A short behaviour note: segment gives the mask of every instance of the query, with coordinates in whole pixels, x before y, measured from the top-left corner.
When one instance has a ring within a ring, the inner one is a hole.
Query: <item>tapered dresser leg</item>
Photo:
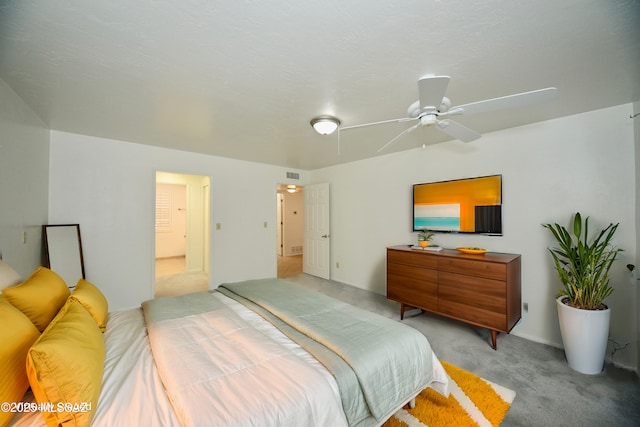
[[[497,350],[497,336],[498,332],[495,330],[490,330],[491,334],[492,348],[495,350]]]

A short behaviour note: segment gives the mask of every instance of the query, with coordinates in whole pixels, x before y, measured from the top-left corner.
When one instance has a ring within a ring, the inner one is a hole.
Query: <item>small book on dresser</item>
[[[411,249],[416,250],[432,251],[439,252],[437,251],[442,251],[444,248],[440,246],[427,246],[424,248],[418,245],[413,245],[412,244]]]

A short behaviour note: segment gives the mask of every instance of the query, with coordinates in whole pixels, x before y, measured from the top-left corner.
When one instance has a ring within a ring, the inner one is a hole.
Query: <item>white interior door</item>
[[[277,245],[276,247],[277,255],[282,256],[284,255],[283,246],[283,206],[284,198],[282,194],[277,194]]]
[[[318,184],[306,185],[304,191],[304,243],[303,272],[312,275],[326,279],[330,279],[330,218],[329,183]]]

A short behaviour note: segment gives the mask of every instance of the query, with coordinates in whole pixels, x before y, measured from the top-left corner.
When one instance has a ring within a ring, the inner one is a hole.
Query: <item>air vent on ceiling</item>
[[[287,172],[286,175],[287,178],[290,179],[294,179],[299,180],[299,173],[289,172]]]

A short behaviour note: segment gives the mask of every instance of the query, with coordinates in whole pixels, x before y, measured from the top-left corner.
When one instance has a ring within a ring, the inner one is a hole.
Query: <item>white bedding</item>
[[[235,301],[218,294],[222,301],[246,323],[254,326],[282,359],[302,361],[308,366],[299,371],[289,368],[271,372],[273,379],[265,381],[264,372],[252,379],[248,377],[243,378],[241,385],[228,383],[223,388],[207,391],[203,389],[195,393],[205,393],[208,404],[201,406],[202,412],[212,412],[213,407],[220,406],[222,415],[218,422],[224,423],[224,417],[231,416],[236,418],[225,425],[265,425],[325,426],[338,427],[347,425],[339,398],[339,392],[334,378],[316,359],[261,317]],[[152,356],[142,310],[137,308],[110,313],[105,338],[106,356],[102,387],[92,426],[181,426],[166,393]],[[276,393],[288,401],[289,409],[299,410],[288,422],[284,423],[274,413],[273,418],[260,421],[247,411]],[[17,413],[10,422],[9,426],[45,426],[44,419],[37,413]],[[307,384],[315,397],[298,388],[292,392],[275,386],[284,376],[300,385]],[[227,363],[222,369],[242,370],[238,362],[243,363],[261,355],[246,354],[246,358]],[[446,373],[434,356],[434,379],[446,383]],[[223,345],[222,359],[226,360],[237,352],[232,345]],[[204,415],[195,413],[194,426],[198,424]],[[25,395],[24,401],[34,402],[30,392]],[[259,393],[252,397],[248,397],[247,390]],[[205,425],[217,425],[207,421]],[[252,383],[244,383],[246,378]]]
[[[238,303],[216,292],[187,295],[192,306],[200,302],[211,309],[207,312],[161,320],[147,324],[151,346],[159,372],[178,418],[182,421],[183,426],[277,426],[281,427],[346,426],[347,422],[343,413],[338,388],[334,378],[317,360],[261,317]]]

